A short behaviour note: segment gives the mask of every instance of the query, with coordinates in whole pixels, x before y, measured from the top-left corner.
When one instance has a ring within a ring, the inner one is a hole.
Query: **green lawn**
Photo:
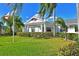
[[[64,39],[62,38],[58,38],[44,39],[39,39],[28,37],[21,37],[17,36],[15,37],[15,41],[16,42],[12,43],[12,37],[8,36],[4,37],[6,36],[0,36],[0,55],[3,56],[27,56],[25,55],[30,56],[43,56],[43,55],[47,56],[51,55],[49,56],[53,55],[57,55],[58,51],[59,48],[64,46],[70,43],[72,42],[70,41],[64,41]]]

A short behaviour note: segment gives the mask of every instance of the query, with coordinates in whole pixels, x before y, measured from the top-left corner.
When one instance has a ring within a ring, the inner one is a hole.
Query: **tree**
[[[67,26],[62,18],[58,17],[55,22],[55,25],[56,23],[59,27],[60,25],[60,27],[64,32],[65,30],[65,41],[67,38],[66,39],[67,34],[66,36]]]
[[[9,26],[10,32],[11,34],[12,32],[12,24],[13,26],[12,19],[14,17],[11,16],[10,15],[8,19],[5,19],[5,16],[2,17],[3,22],[7,24]]]
[[[55,20],[55,15],[54,15],[55,13],[54,12],[55,12],[55,9],[57,5],[56,3],[42,3],[40,4],[40,9],[38,13],[43,17],[44,20],[44,16],[46,19],[49,18],[50,16],[52,16],[52,13],[53,13],[54,19]],[[55,24],[54,24],[54,31],[53,31],[53,35],[55,36]],[[45,25],[45,24],[44,24]],[[45,27],[45,26],[44,27]]]
[[[57,5],[56,3],[42,3],[40,4],[40,10],[39,10],[39,14],[44,17],[45,16],[45,18],[49,18],[50,16],[52,16],[53,10],[56,8],[56,5]],[[46,16],[45,15],[46,15]]]
[[[18,16],[15,16],[15,31],[17,28],[17,31],[21,31],[23,26],[24,26],[24,25],[21,20],[22,20],[22,18]],[[10,19],[6,20],[3,15],[3,21],[6,22],[9,27],[10,31],[11,34],[12,32],[12,28],[13,24],[12,19],[13,21],[13,16],[9,16],[9,18]],[[16,31],[15,32],[16,34]]]
[[[1,23],[0,21],[0,35],[3,28],[2,24],[3,25],[2,21]]]
[[[15,26],[18,32],[21,32],[22,30],[22,28],[24,25],[22,21],[21,22],[22,18],[18,16],[16,16],[15,21]]]
[[[18,16],[21,11],[22,7],[23,4],[21,3],[13,3],[9,4],[11,3],[7,4],[11,7],[12,17],[13,15],[12,19],[13,17],[13,43],[14,41],[14,33],[15,31],[14,32],[15,21],[15,17],[17,14]]]

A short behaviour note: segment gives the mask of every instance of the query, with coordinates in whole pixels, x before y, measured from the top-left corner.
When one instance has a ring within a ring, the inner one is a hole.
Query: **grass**
[[[40,39],[29,37],[21,37],[17,36],[15,37],[15,41],[16,42],[12,43],[12,37],[10,36],[0,36],[0,56],[52,56],[53,54],[53,56],[58,54],[58,49],[62,47],[71,43],[73,41],[66,41],[62,38],[57,38],[45,39],[41,39],[40,37]]]

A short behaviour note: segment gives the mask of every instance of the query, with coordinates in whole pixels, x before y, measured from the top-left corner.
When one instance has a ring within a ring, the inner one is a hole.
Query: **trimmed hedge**
[[[49,38],[53,37],[53,33],[51,32],[19,32],[15,35],[20,36],[30,37],[41,38]],[[78,35],[79,34],[71,33],[66,33],[66,36],[65,33],[61,32],[62,33],[56,33],[56,37],[66,38],[65,37],[65,35],[67,39],[78,41],[79,40]]]
[[[3,33],[5,34],[0,34],[0,36],[11,36],[13,34],[11,33]]]
[[[70,40],[79,41],[79,39],[78,34],[74,33],[65,33],[67,34],[63,33],[57,33],[56,36],[59,37],[65,38],[65,37]]]
[[[6,32],[2,34],[0,34],[0,36],[12,36],[13,34],[13,33]],[[15,36],[17,34],[15,33],[14,33]]]
[[[25,32],[27,33],[22,32],[18,32],[17,35],[18,36],[22,36],[29,37],[42,38],[49,38],[53,37],[53,33],[51,32],[45,32],[47,33],[41,32]]]

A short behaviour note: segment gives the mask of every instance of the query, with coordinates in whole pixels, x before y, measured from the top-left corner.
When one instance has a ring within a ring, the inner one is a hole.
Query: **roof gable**
[[[44,22],[44,21],[40,15],[38,14],[36,14],[28,20],[25,24],[29,23],[33,23]]]

